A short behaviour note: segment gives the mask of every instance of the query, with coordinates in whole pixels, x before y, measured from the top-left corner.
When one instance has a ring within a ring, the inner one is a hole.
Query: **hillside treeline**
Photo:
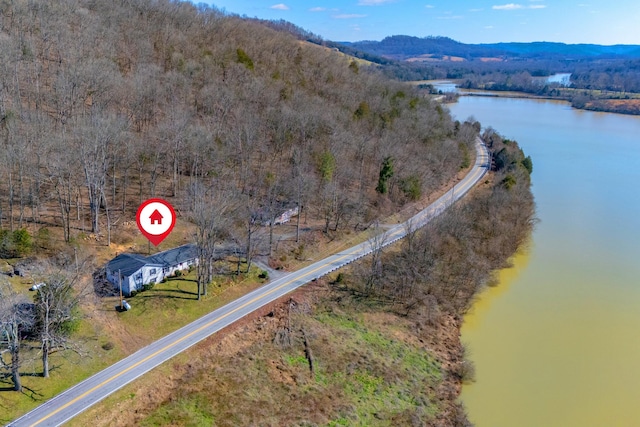
[[[640,45],[612,45],[608,46],[591,44],[568,44],[552,42],[533,42],[525,43],[513,42],[485,44],[467,44],[458,42],[447,37],[438,37],[430,36],[421,38],[412,36],[400,35],[394,35],[379,41],[362,41],[344,44],[352,47],[379,55],[401,59],[405,59],[425,54],[432,54],[440,57],[445,55],[460,57],[470,60],[491,57],[508,60],[539,59],[547,60],[552,59],[572,61],[586,59],[613,59],[638,58],[640,54]]]
[[[204,6],[179,1],[127,0],[109,2],[85,0],[19,1],[0,3],[0,227],[11,230],[61,225],[67,242],[80,230],[109,235],[123,217],[130,221],[140,201],[155,196],[169,199],[181,214],[197,223],[205,220],[197,210],[215,206],[210,215],[225,216],[224,226],[246,231],[246,240],[251,239],[251,225],[258,212],[273,219],[283,205],[298,205],[310,219],[321,220],[327,232],[370,222],[379,212],[380,206],[398,205],[434,190],[463,166],[475,131],[471,123],[454,124],[447,111],[405,86],[386,79],[333,50],[296,40],[293,35]],[[223,237],[223,233],[210,233],[203,236]],[[385,167],[384,186],[379,184]]]

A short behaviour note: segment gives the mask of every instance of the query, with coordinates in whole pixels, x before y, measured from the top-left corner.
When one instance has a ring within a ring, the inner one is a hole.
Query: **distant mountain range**
[[[381,41],[335,42],[336,47],[342,46],[342,49],[359,51],[386,58],[398,60],[434,60],[443,59],[458,60],[463,59],[467,60],[493,58],[508,59],[542,59],[625,58],[640,58],[640,45],[613,45],[609,46],[592,44],[569,44],[550,42],[475,44],[464,44],[446,37],[427,37],[423,38],[401,35],[387,37]]]

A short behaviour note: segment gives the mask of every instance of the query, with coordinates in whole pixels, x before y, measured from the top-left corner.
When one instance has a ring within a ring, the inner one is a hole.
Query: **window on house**
[[[156,275],[156,270],[157,269],[154,268],[150,269],[150,275]]]
[[[143,277],[142,273],[138,273],[134,278],[136,281],[142,281]]]

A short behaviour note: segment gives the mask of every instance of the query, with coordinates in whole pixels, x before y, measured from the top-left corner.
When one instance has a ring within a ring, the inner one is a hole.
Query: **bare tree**
[[[69,242],[71,237],[71,210],[80,186],[81,179],[77,172],[77,166],[79,159],[76,152],[72,150],[66,150],[66,143],[62,134],[54,134],[52,138],[53,142],[51,149],[47,154],[48,158],[45,168],[48,180],[55,193],[54,197],[57,201],[60,211],[60,217],[62,222],[63,234],[65,242]]]
[[[240,208],[241,213],[239,214],[241,218],[240,223],[240,234],[244,235],[244,255],[246,263],[246,272],[249,272],[254,258],[259,252],[265,238],[264,233],[261,233],[261,228],[256,215],[259,209],[256,205],[255,201],[253,198],[246,196],[244,206]],[[243,239],[239,238],[239,242]]]
[[[360,290],[363,294],[368,296],[381,295],[382,280],[384,269],[383,259],[384,253],[384,248],[387,243],[387,234],[376,222],[371,229],[372,236],[369,240],[368,244],[371,251],[369,255],[360,260],[356,265],[355,270],[355,275],[359,278]]]
[[[22,385],[20,375],[22,339],[22,335],[32,327],[34,319],[32,307],[24,296],[16,293],[6,279],[0,278],[0,368],[9,371],[12,379],[15,391],[22,391]],[[5,352],[9,354],[9,361],[4,356]]]
[[[49,378],[49,355],[55,352],[68,349],[77,350],[77,348],[70,339],[70,335],[73,331],[77,317],[76,308],[83,293],[74,290],[75,276],[62,270],[53,271],[50,270],[41,277],[43,285],[39,287],[34,298],[35,306],[35,334],[40,340],[43,371],[43,377]]]
[[[195,240],[198,250],[197,280],[198,284],[198,300],[203,295],[207,295],[207,285],[213,280],[214,262],[216,254],[216,246],[225,234],[228,223],[227,212],[231,211],[231,202],[220,193],[220,189],[216,188],[212,185],[207,187],[197,180],[191,187],[190,202],[190,219],[196,226]]]
[[[0,55],[0,222],[12,230],[28,221],[42,220],[56,203],[53,221],[62,225],[66,242],[76,221],[84,232],[87,219],[94,234],[117,223],[120,207],[124,213],[146,196],[165,193],[179,200],[189,199],[194,182],[223,181],[228,192],[250,197],[273,218],[283,203],[297,204],[296,241],[300,239],[301,218],[324,221],[324,231],[333,236],[353,222],[370,224],[376,211],[391,211],[407,201],[398,190],[408,177],[420,182],[423,195],[454,176],[461,164],[460,141],[471,140],[473,128],[454,127],[446,110],[422,97],[414,88],[382,79],[380,74],[362,67],[356,75],[335,52],[302,48],[295,38],[250,21],[199,8],[188,3],[129,1],[112,3],[89,2],[78,8],[76,2],[6,2],[2,8]],[[389,180],[389,198],[379,202],[374,191],[380,162],[386,157],[396,158],[394,178]],[[231,223],[243,231],[240,240],[250,263],[255,229],[244,212],[233,210]],[[270,236],[274,247],[278,237]],[[239,47],[246,58],[238,57]],[[188,185],[180,180],[188,175]]]
[[[99,211],[102,204],[106,206],[105,189],[109,165],[110,153],[114,145],[120,141],[121,135],[125,131],[126,122],[120,117],[101,114],[96,112],[87,119],[80,125],[76,136],[88,193],[91,219],[91,230],[95,233],[99,233]]]
[[[183,154],[187,131],[190,119],[188,112],[183,109],[176,110],[172,108],[168,120],[161,126],[161,132],[164,145],[168,148],[165,150],[169,153],[172,173],[172,196],[176,196],[178,191],[180,164],[181,157]]]

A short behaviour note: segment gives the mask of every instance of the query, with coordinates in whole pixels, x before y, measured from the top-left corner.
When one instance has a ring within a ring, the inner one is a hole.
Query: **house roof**
[[[118,255],[107,264],[108,269],[114,272],[119,270],[123,276],[129,276],[137,271],[142,267],[146,265],[162,267],[170,267],[181,263],[190,260],[197,258],[197,246],[193,244],[188,244],[158,253],[148,257],[140,254],[131,254],[127,253]]]
[[[125,253],[117,256],[113,259],[107,264],[108,269],[114,272],[119,271],[124,276],[129,276],[138,270],[143,266],[151,263],[148,258],[142,255],[138,254],[133,254]]]
[[[148,257],[148,262],[160,264],[164,266],[170,266],[179,264],[197,258],[197,246],[194,244],[188,244],[158,253],[152,256]]]

